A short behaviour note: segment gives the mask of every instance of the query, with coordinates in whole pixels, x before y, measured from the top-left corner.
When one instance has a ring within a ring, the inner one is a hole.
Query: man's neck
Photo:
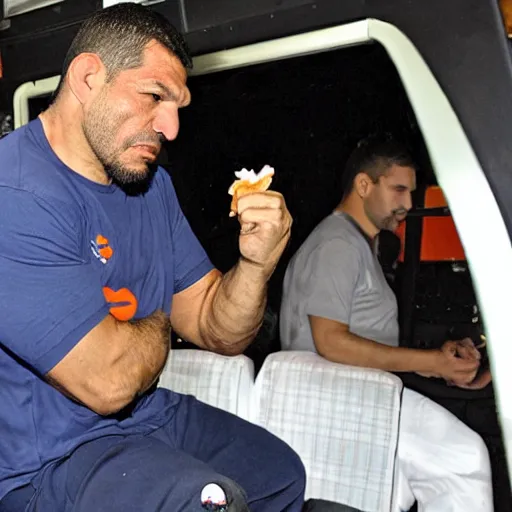
[[[377,235],[378,235],[379,231],[376,227],[370,220],[365,213],[362,204],[358,204],[350,198],[345,199],[336,207],[335,211],[343,212],[351,217],[358,225],[363,233],[367,235],[369,239],[374,240]]]
[[[39,116],[42,123],[44,132],[52,149],[60,160],[68,167],[78,174],[92,181],[102,184],[109,184],[110,181],[105,172],[103,167],[91,149],[84,135],[81,124],[82,112],[77,109],[68,108],[64,116],[58,104],[54,104]]]

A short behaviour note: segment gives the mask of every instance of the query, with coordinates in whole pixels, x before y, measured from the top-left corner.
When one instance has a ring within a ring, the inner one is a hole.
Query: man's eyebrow
[[[172,101],[177,101],[175,102],[186,104],[190,103],[189,96],[191,95],[187,94],[183,95],[184,97],[179,96],[172,90],[162,82],[158,80],[151,80],[151,84],[159,88],[165,93],[166,97]]]
[[[174,91],[173,91],[163,83],[161,81],[157,80],[151,80],[150,84],[156,86],[162,90],[169,99],[177,101],[176,100],[178,99]]]

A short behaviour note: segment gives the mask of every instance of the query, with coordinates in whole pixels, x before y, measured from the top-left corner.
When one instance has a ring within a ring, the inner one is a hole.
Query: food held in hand
[[[253,170],[249,171],[245,168],[235,173],[235,175],[238,179],[234,181],[228,191],[229,194],[233,196],[231,204],[231,209],[230,216],[235,216],[238,212],[238,199],[244,195],[257,192],[261,192],[267,190],[272,182],[272,178],[274,175],[274,169],[268,165],[266,165],[256,174]]]

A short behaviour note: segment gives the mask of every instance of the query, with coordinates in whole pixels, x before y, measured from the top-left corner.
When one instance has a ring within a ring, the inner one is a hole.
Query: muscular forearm
[[[123,376],[128,385],[135,383],[135,394],[141,394],[153,385],[161,374],[169,353],[170,331],[170,321],[167,315],[160,310],[146,318],[130,322],[118,322],[117,327],[121,343],[125,345],[125,349],[121,352],[116,369],[119,376]]]
[[[237,354],[243,352],[253,339],[261,326],[266,302],[267,282],[269,278],[269,273],[264,271],[259,267],[241,259],[232,270],[222,276],[210,292],[211,296],[202,314],[202,338],[208,347],[219,352],[227,354]]]
[[[120,322],[110,315],[105,318],[82,339],[63,360],[58,363],[47,375],[48,381],[58,389],[102,415],[112,414],[122,409],[144,392],[156,381],[164,366],[169,352],[169,343],[170,323],[167,315],[161,312],[156,312],[147,318],[129,322]]]
[[[171,313],[171,322],[174,330],[182,337],[203,348],[229,355],[241,353],[255,337],[262,323],[266,302],[267,283],[289,239],[291,219],[281,194],[268,191],[264,193],[255,192],[238,197],[238,217],[240,224],[239,246],[241,257],[236,266],[224,275],[214,269],[192,285],[174,295]]]
[[[317,343],[317,349],[322,356],[332,361],[349,365],[380,369],[392,372],[420,372],[431,373],[435,372],[437,361],[437,352],[429,350],[413,349],[401,347],[390,347],[348,332],[342,334],[333,332],[326,335],[323,343]]]

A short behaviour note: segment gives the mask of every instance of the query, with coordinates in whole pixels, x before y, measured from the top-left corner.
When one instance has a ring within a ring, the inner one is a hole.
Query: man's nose
[[[409,192],[407,195],[406,193],[406,198],[404,203],[404,207],[407,211],[411,210],[412,206],[412,196]]]
[[[156,116],[153,123],[153,128],[155,132],[163,135],[167,141],[172,141],[177,137],[179,130],[179,120],[178,107],[171,103],[163,102],[158,107]]]

